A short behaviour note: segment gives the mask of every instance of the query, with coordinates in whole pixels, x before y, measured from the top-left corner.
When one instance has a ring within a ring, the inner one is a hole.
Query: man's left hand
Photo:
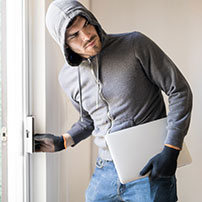
[[[170,177],[174,175],[177,167],[177,160],[180,150],[178,150],[165,146],[161,153],[158,154],[153,157],[146,165],[141,171],[140,174],[142,176],[151,171],[149,176],[150,176],[151,179],[154,179],[160,177],[165,178]]]

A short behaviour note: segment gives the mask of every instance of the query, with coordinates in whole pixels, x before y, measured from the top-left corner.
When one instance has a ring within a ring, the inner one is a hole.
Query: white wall
[[[193,91],[194,99],[194,105],[191,126],[186,141],[189,147],[194,162],[189,166],[179,169],[177,173],[178,181],[178,190],[179,202],[202,201],[202,195],[201,191],[202,183],[202,176],[201,172],[202,168],[202,159],[201,157],[202,149],[201,145],[202,139],[201,133],[202,129],[202,125],[201,123],[202,117],[201,113],[202,109],[202,92],[200,88],[202,85],[202,81],[201,77],[202,73],[202,62],[201,58],[202,48],[202,0],[172,0],[168,1],[164,0],[156,0],[152,1],[142,0],[122,0],[91,0],[91,7],[93,12],[108,33],[113,33],[133,31],[140,31],[144,33],[154,40],[172,59],[177,65],[189,82]]]

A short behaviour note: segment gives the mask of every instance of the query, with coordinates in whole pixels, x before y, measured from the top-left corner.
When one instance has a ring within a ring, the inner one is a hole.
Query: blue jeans
[[[86,191],[86,202],[177,202],[176,187],[176,180],[175,176],[168,178],[161,178],[151,181],[148,177],[142,178],[126,184],[121,184],[118,178],[114,165],[112,161],[105,161],[99,158],[98,158],[96,163],[96,167],[87,190]]]

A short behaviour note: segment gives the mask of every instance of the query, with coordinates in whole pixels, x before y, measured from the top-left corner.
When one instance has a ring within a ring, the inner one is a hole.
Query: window
[[[2,57],[0,57],[0,128],[2,128],[2,100],[1,102],[2,98],[2,90],[1,92],[2,86],[1,75],[1,71],[2,67],[1,62]],[[1,143],[0,146],[0,201],[2,201],[2,154]],[[1,15],[2,11],[1,6],[1,0],[0,1],[0,30],[2,30],[1,21]],[[2,40],[1,33],[0,31],[0,56],[1,54]]]
[[[2,26],[1,33],[3,38],[2,42],[2,46],[3,50],[1,54],[2,58],[2,76],[3,80],[1,84],[3,95],[3,112],[3,126],[6,127],[7,133],[7,143],[2,141],[2,147],[3,151],[2,156],[3,161],[2,190],[2,202],[24,201],[24,178],[24,170],[25,160],[23,150],[23,121],[24,119],[23,114],[24,110],[23,105],[24,102],[23,97],[23,32],[23,1],[1,0],[2,4]],[[5,144],[7,145],[5,150]],[[4,154],[6,150],[7,154]]]
[[[1,72],[2,67],[1,63],[2,63],[1,61],[2,57],[0,57],[0,128],[2,128],[2,95],[1,97],[2,93],[2,89],[1,91],[2,87]],[[1,143],[0,146],[0,201],[2,201],[2,152]],[[1,0],[0,1],[0,30],[2,30],[1,19],[1,15],[2,11],[1,6]],[[1,33],[0,31],[0,56],[1,54],[2,40]]]
[[[0,135],[6,135],[6,134],[3,127],[6,126],[6,95],[5,97],[6,89],[6,75],[5,77],[6,71],[5,65],[6,59],[6,52],[4,48],[5,48],[5,12],[2,11],[5,11],[5,0],[0,0],[0,129],[2,134]],[[6,173],[7,167],[7,150],[6,137],[2,138],[1,136],[0,139],[0,187],[0,201],[5,202],[3,201],[7,201],[7,171]]]

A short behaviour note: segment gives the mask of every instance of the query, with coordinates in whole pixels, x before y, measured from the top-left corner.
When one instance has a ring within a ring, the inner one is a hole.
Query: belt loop
[[[100,158],[98,158],[96,162],[96,167],[101,168],[104,166],[104,160]]]

